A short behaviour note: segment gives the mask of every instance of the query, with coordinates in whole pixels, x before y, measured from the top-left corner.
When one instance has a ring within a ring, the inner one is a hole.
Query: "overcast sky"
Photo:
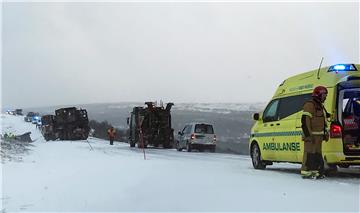
[[[64,3],[3,3],[2,18],[2,107],[22,107],[111,102],[118,102],[158,100],[177,102],[268,102],[278,85],[287,77],[318,67],[321,57],[325,57],[324,65],[347,62],[352,63],[359,63],[359,3],[204,3]]]

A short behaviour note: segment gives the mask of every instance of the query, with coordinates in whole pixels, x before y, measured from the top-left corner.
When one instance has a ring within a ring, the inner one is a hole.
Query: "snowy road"
[[[117,143],[113,146],[108,145],[107,141],[96,139],[89,139],[92,149],[86,141],[62,142],[45,142],[40,134],[33,125],[24,122],[22,117],[2,115],[2,132],[13,132],[20,134],[26,131],[31,131],[34,142],[31,152],[22,156],[23,162],[6,161],[2,166],[2,210],[8,211],[141,211],[318,211],[359,212],[360,184],[360,167],[340,171],[336,176],[321,180],[301,180],[299,173],[300,165],[290,164],[275,164],[264,170],[254,170],[248,157],[244,156],[218,153],[178,152],[174,150],[152,149],[146,149],[147,160],[144,160],[142,151],[136,148],[130,148],[124,143]]]

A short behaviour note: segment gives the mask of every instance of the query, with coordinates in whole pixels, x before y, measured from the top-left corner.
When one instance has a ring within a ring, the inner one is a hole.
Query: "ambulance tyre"
[[[325,171],[324,171],[326,176],[332,176],[336,174],[338,170],[337,167],[337,165],[335,164],[327,164],[325,161],[324,164]]]
[[[264,169],[266,168],[266,164],[261,158],[261,153],[258,145],[256,142],[252,144],[251,149],[251,155],[253,167],[256,169]]]

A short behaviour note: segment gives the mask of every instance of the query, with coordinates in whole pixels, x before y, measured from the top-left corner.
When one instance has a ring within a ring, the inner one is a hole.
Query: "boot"
[[[313,176],[311,171],[309,171],[301,170],[301,175],[303,179],[313,179]]]

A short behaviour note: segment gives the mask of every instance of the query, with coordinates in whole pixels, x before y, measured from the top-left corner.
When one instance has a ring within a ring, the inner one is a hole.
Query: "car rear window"
[[[213,128],[212,125],[204,124],[196,124],[195,127],[195,133],[210,134],[214,134]]]

